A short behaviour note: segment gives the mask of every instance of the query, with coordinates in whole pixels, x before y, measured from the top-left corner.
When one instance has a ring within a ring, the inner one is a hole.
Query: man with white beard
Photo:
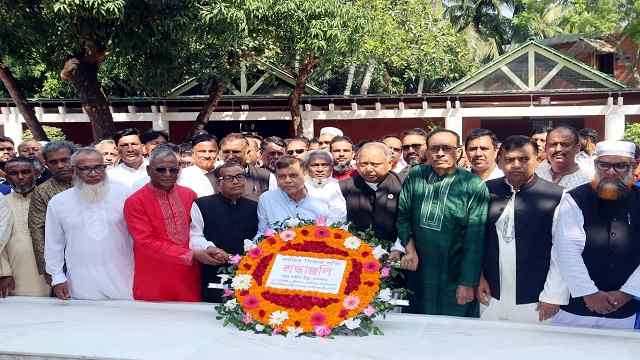
[[[132,299],[133,263],[132,241],[123,214],[124,203],[130,192],[129,188],[116,182],[108,181],[101,153],[91,147],[78,150],[71,158],[74,187],[55,195],[49,203],[46,216],[45,235],[45,252],[46,272],[52,276],[52,284],[55,296],[61,299],[88,299],[92,300],[115,299]]]

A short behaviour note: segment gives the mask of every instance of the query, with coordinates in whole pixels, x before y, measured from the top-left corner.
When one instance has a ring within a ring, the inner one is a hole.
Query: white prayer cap
[[[320,135],[325,134],[329,134],[335,136],[343,136],[343,131],[335,127],[325,127],[320,130]]]
[[[635,158],[635,151],[636,147],[634,143],[626,141],[612,140],[605,140],[597,143],[595,153],[597,157],[602,156],[610,155],[617,156],[621,156]]]

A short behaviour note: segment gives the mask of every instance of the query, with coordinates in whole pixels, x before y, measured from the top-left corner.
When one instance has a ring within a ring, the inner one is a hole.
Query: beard
[[[29,193],[34,190],[36,186],[34,181],[32,184],[20,186],[14,185],[13,187],[13,191],[19,194],[25,194]]]
[[[104,199],[109,189],[106,177],[100,183],[94,184],[87,184],[82,181],[78,176],[74,176],[73,182],[75,187],[79,192],[82,198],[90,203],[96,203]]]
[[[338,173],[343,173],[347,171],[350,167],[351,166],[347,163],[348,164],[336,164],[333,166],[333,170]]]
[[[591,183],[591,187],[601,199],[608,200],[617,200],[621,198],[630,190],[634,183],[632,175],[628,175],[623,178],[601,178],[597,173]]]

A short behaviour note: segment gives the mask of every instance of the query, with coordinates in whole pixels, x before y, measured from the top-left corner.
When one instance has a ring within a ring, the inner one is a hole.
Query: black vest
[[[562,196],[563,189],[559,186],[538,177],[534,174],[534,178],[517,192],[514,207],[515,220],[516,274],[516,304],[526,304],[538,302],[539,295],[543,290],[550,264],[552,240],[552,224],[554,212]],[[513,194],[504,177],[486,182],[490,195],[490,203],[486,225],[485,244],[485,252],[483,262],[483,273],[490,286],[491,294],[495,299],[500,299],[499,246],[496,224]]]
[[[634,187],[623,199],[612,201],[600,199],[592,188],[590,184],[585,184],[569,192],[582,212],[584,219],[584,228],[586,235],[585,247],[582,256],[590,277],[594,282],[596,287],[602,291],[615,291],[621,288],[640,263],[640,191]],[[616,311],[605,315],[598,314],[589,310],[586,306],[582,297],[570,299],[570,303],[562,308],[566,311],[576,315],[612,318],[626,318],[632,316],[640,309],[640,303],[636,300],[632,300],[624,306]]]
[[[397,231],[395,226],[398,200],[402,185],[398,175],[390,171],[385,179],[379,184],[377,190],[373,190],[358,173],[350,178],[340,181],[340,185],[341,191],[346,201],[347,213],[347,220],[359,230],[365,230],[371,227],[377,238],[391,242],[395,241],[397,237]]]
[[[207,240],[212,242],[230,255],[243,254],[244,239],[250,239],[254,237],[258,229],[257,208],[257,203],[251,199],[241,198],[234,204],[218,193],[213,195],[197,198],[196,203],[203,216],[204,224],[203,234]],[[218,266],[203,265],[201,270],[202,288],[202,297],[205,302],[220,302],[222,292],[217,289],[208,289],[208,283],[219,283]]]

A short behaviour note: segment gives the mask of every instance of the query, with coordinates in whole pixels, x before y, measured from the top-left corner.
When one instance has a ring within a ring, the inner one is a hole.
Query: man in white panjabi
[[[306,154],[303,162],[307,175],[305,182],[305,186],[310,196],[323,199],[328,203],[330,212],[340,218],[346,218],[347,214],[346,202],[340,188],[338,180],[332,177],[333,161],[331,154],[329,152],[321,150],[314,150]]]
[[[506,177],[487,181],[487,186],[491,195],[486,227],[483,273],[478,290],[479,301],[484,305],[481,309],[481,318],[485,320],[507,320],[523,322],[537,322],[546,320],[554,316],[558,311],[560,306],[569,303],[568,294],[557,268],[551,260],[553,213],[563,194],[562,188],[535,175],[534,170],[537,163],[537,146],[526,136],[517,135],[508,137],[502,144],[499,163]]]
[[[206,175],[214,169],[219,150],[217,140],[215,136],[208,134],[201,134],[193,137],[191,141],[193,154],[194,165],[189,166],[181,170],[177,184],[187,187],[194,191],[198,197],[213,195],[215,191],[213,186]]]
[[[559,269],[571,293],[571,299],[568,305],[563,307],[553,320],[554,324],[599,328],[633,329],[636,315],[640,310],[640,303],[637,299],[640,295],[640,242],[637,237],[640,232],[640,189],[634,186],[633,170],[637,164],[635,157],[635,144],[624,141],[603,141],[596,145],[595,175],[592,182],[575,188],[564,195],[555,213],[553,229],[554,254],[558,260]]]
[[[49,296],[51,291],[43,276],[39,274],[33,248],[33,243],[28,226],[28,213],[31,195],[35,187],[37,172],[34,165],[34,160],[28,158],[21,157],[11,159],[6,162],[4,169],[7,179],[12,184],[13,192],[0,199],[0,298],[7,295],[28,296]]]
[[[133,259],[132,240],[128,232],[123,213],[124,203],[131,190],[127,187],[107,179],[102,156],[96,149],[85,148],[77,151],[72,157],[72,163],[74,174],[74,187],[52,197],[47,210],[45,232],[45,253],[46,271],[51,275],[54,294],[61,299],[87,299],[92,300],[115,299],[132,299],[133,269]]]
[[[583,184],[590,182],[592,178],[588,172],[578,166],[575,160],[576,154],[580,151],[579,134],[574,128],[566,126],[559,126],[548,132],[545,145],[546,160],[540,163],[536,170],[536,174],[543,179],[554,183],[568,190],[572,189]]]
[[[108,169],[108,175],[112,182],[117,182],[135,190],[148,181],[146,170],[147,161],[143,158],[143,146],[140,139],[140,132],[136,129],[130,128],[119,131],[115,134],[114,138],[120,158],[120,164]],[[137,183],[142,182],[142,185]]]

